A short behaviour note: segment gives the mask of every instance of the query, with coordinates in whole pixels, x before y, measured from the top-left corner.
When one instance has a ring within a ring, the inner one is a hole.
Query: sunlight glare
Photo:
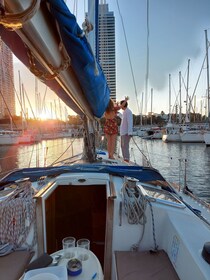
[[[43,112],[38,115],[38,119],[43,120],[48,120],[52,119],[52,115],[51,117],[50,113],[46,112]]]

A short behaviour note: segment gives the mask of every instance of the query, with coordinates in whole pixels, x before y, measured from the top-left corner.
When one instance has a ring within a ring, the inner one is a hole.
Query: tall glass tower
[[[115,20],[114,13],[109,10],[108,4],[106,4],[106,0],[100,0],[100,3],[98,4],[99,0],[88,0],[88,14],[86,15],[95,28],[88,35],[88,39],[91,46],[96,56],[99,61],[107,80],[111,93],[110,97],[114,100],[116,100],[116,70],[115,47]]]
[[[105,75],[111,92],[111,96],[110,97],[114,100],[116,100],[116,67],[115,44],[115,20],[114,13],[110,11],[109,10],[108,3],[107,5],[104,0],[104,3],[99,4],[99,26],[98,33],[99,39],[98,44],[99,61]]]

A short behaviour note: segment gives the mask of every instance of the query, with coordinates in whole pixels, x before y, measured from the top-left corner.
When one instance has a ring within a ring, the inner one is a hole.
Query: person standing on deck
[[[127,104],[128,97],[126,97],[126,103],[123,99],[120,103],[123,113],[121,116],[120,134],[121,138],[121,148],[124,161],[129,162],[130,159],[129,146],[130,139],[133,133],[133,116],[132,112],[128,107],[128,102]]]
[[[116,139],[118,134],[118,130],[117,119],[116,120],[117,113],[122,107],[122,105],[128,101],[127,100],[126,98],[123,104],[121,105],[120,106],[117,102],[116,104],[111,98],[107,107],[104,115],[105,119],[104,131],[107,141],[107,146],[109,157],[109,159],[114,159],[114,154],[116,143]]]

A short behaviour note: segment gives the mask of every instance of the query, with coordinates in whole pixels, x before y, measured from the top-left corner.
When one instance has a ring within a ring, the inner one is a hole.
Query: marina
[[[16,145],[0,145],[0,164],[1,168],[0,193],[0,278],[10,280],[89,280],[166,280],[185,280],[189,279],[209,280],[210,270],[210,246],[209,161],[210,161],[208,147],[203,141],[198,143],[170,142],[160,140],[160,131],[156,128],[155,139],[151,138],[151,130],[146,137],[132,136],[133,114],[127,106],[127,97],[119,105],[123,111],[122,120],[119,124],[121,137],[117,137],[118,123],[114,105],[109,121],[112,132],[104,130],[105,136],[101,136],[99,119],[105,116],[112,102],[111,97],[117,88],[106,78],[115,76],[115,61],[114,50],[115,41],[114,16],[109,11],[106,1],[89,1],[82,28],[78,24],[77,17],[64,0],[31,1],[21,0],[10,1],[6,0],[1,3],[0,16],[0,32],[2,40],[25,66],[48,87],[72,110],[82,119],[82,137],[67,137],[69,130],[59,138],[57,134],[26,146],[21,139]],[[147,37],[146,90],[149,84],[149,1],[147,1],[146,13],[147,23]],[[186,92],[186,123],[190,98],[188,94],[189,60],[188,61]],[[206,93],[206,83],[204,88],[209,104],[209,80]],[[208,35],[205,29],[206,49],[208,49]],[[106,68],[107,63],[114,66],[111,70]],[[171,125],[171,111],[167,123]],[[153,111],[151,101],[151,125]],[[109,57],[108,61],[103,61],[103,57]],[[117,138],[116,144],[110,140]],[[205,58],[208,66],[208,54]]]

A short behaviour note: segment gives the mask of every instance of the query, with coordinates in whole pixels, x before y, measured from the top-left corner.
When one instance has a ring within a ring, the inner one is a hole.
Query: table
[[[103,273],[100,262],[99,261],[95,254],[91,251],[83,248],[77,247],[75,247],[71,249],[74,255],[73,259],[74,258],[76,258],[80,259],[80,255],[85,255],[89,257],[86,260],[82,261],[82,271],[79,275],[75,276],[70,276],[69,274],[68,279],[71,280],[71,279],[78,280],[103,280],[104,278]],[[64,257],[62,257],[58,263],[57,265],[62,266],[67,266],[67,264],[70,259],[68,259]],[[60,255],[64,256],[64,252],[65,251],[61,250],[50,255],[53,257],[57,256],[55,255]]]

